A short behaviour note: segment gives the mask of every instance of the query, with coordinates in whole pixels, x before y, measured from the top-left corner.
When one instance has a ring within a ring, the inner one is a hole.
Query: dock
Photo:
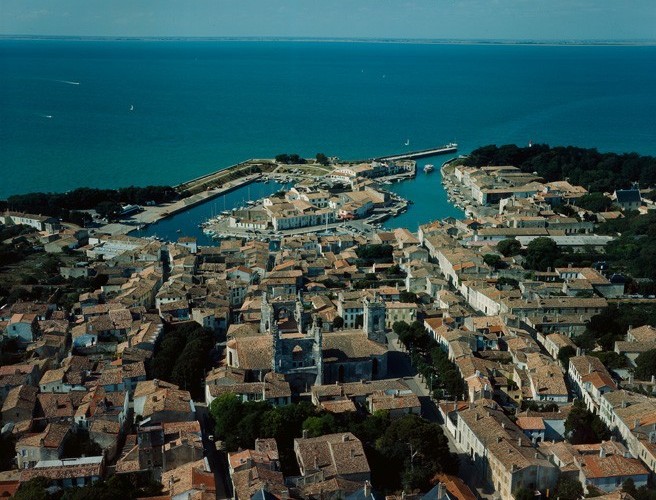
[[[374,158],[374,160],[381,161],[393,161],[411,159],[416,159],[445,154],[453,153],[457,151],[458,145],[455,143],[449,143],[449,144],[433,148],[399,154]]]
[[[250,159],[197,177],[174,186],[180,197],[177,201],[154,206],[143,207],[143,211],[134,217],[122,221],[105,224],[97,229],[97,233],[116,234],[126,234],[143,226],[151,224],[191,208],[234,190],[267,177],[284,179],[321,176],[329,173],[329,168],[311,163],[302,165],[282,165],[271,159]],[[411,159],[449,153],[457,150],[457,144],[452,143],[441,147],[376,158],[378,161]],[[415,171],[405,172],[392,177],[394,181],[414,177]],[[306,173],[299,173],[297,169],[306,169]]]

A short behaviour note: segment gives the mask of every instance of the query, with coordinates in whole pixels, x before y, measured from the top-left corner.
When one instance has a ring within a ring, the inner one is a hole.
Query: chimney
[[[447,497],[446,496],[445,493],[445,488],[446,490],[444,483],[440,482],[438,485],[437,496],[437,500],[442,500]]]
[[[369,481],[367,479],[364,484],[364,497],[367,498],[371,495],[371,485]]]
[[[342,442],[346,442],[349,441],[349,437],[347,433],[343,434],[342,438]]]
[[[303,429],[302,432],[302,438],[304,439],[308,439],[308,431],[307,429]]]
[[[501,425],[504,430],[505,428],[505,422],[502,422]]]
[[[606,451],[602,442],[602,445],[600,445],[600,449],[599,456],[601,458],[605,458],[606,456]]]
[[[577,347],[576,350],[576,356],[581,356],[582,352],[580,347]]]
[[[635,420],[634,418],[634,425],[633,429],[635,430],[639,427],[640,421],[640,420],[636,418]]]
[[[522,438],[520,438],[522,437],[518,438],[518,446],[521,447],[522,445]]]
[[[356,449],[352,448],[350,450],[350,455],[352,459],[355,458],[355,450]]]
[[[158,388],[159,386],[159,380],[157,379],[153,379],[153,382],[154,386]]]

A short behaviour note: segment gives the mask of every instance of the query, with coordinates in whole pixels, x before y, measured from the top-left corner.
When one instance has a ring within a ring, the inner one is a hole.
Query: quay
[[[174,186],[180,197],[177,201],[153,206],[145,206],[141,212],[128,219],[103,225],[95,229],[95,232],[116,235],[129,233],[205,202],[256,181],[268,178],[284,180],[310,178],[317,178],[330,172],[330,168],[318,164],[310,163],[298,165],[279,164],[274,159],[249,159],[242,162],[197,177]],[[387,161],[418,158],[457,151],[457,144],[449,144],[442,147],[377,158],[380,161]],[[415,169],[413,171],[390,176],[387,183],[414,177]],[[377,214],[372,222],[382,221],[390,215]],[[399,207],[396,216],[405,207]]]
[[[192,195],[216,188],[220,188],[241,178],[250,176],[254,174],[261,174],[273,171],[277,166],[274,160],[268,159],[250,159],[239,163],[198,177],[174,186],[177,192],[183,195]]]
[[[453,153],[457,151],[458,145],[455,143],[449,143],[449,144],[435,148],[427,149],[388,156],[373,158],[378,161],[394,161],[408,159],[418,159],[437,155]]]
[[[139,229],[144,226],[154,223],[222,195],[245,186],[260,179],[263,175],[260,173],[256,173],[229,181],[219,187],[212,188],[180,199],[175,202],[152,206],[147,206],[143,207],[143,211],[135,215],[130,219],[120,222],[110,223],[100,227],[96,231],[100,233],[115,235],[126,234]]]

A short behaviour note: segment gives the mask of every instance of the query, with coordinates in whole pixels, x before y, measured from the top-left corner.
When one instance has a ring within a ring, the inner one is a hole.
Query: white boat
[[[405,146],[409,146],[410,145],[410,141],[408,138],[404,144]]]
[[[434,165],[430,164],[426,164],[423,169],[425,173],[429,173],[433,171],[434,169]]]

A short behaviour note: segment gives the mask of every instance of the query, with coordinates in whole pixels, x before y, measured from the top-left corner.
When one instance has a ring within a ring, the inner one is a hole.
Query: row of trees
[[[206,329],[195,323],[191,323],[176,327],[172,327],[164,334],[163,339],[157,347],[152,363],[153,377],[176,384],[181,388],[189,391],[195,400],[204,398],[202,385],[206,371],[211,365],[211,355],[214,347],[213,334],[210,329]]]
[[[142,205],[150,202],[161,203],[173,200],[178,196],[176,192],[171,186],[153,186],[139,187],[132,186],[118,189],[79,188],[63,193],[47,193],[37,192],[10,196],[5,202],[0,202],[0,209],[9,209],[15,211],[52,216],[78,223],[83,216],[76,211],[93,209],[104,215],[110,215],[116,212],[120,204],[137,204]]]
[[[162,484],[153,480],[139,481],[135,478],[123,474],[121,475],[114,475],[105,480],[101,480],[86,486],[66,489],[63,493],[59,490],[53,492],[50,488],[51,481],[43,477],[36,477],[22,484],[20,488],[12,498],[16,500],[113,500],[117,498],[128,500],[161,495]]]
[[[600,153],[595,149],[589,149],[574,147],[552,147],[541,144],[536,144],[531,147],[520,147],[516,145],[489,145],[474,150],[465,161],[469,166],[496,165],[511,165],[519,167],[523,172],[536,172],[548,181],[567,179],[574,184],[581,185],[593,192],[605,192],[624,187],[629,187],[634,182],[639,182],[643,186],[652,186],[656,184],[656,158],[632,153],[619,154],[613,153]]]
[[[278,445],[282,468],[285,474],[294,475],[298,473],[292,442],[302,435],[303,430],[307,430],[309,438],[337,432],[351,432],[362,441],[373,475],[372,480],[377,487],[387,491],[397,490],[403,486],[409,488],[427,488],[436,472],[456,473],[458,466],[457,458],[449,452],[447,439],[439,426],[414,415],[392,420],[386,412],[379,412],[373,415],[356,412],[334,415],[318,409],[306,402],[279,407],[273,407],[263,402],[242,402],[235,394],[227,393],[214,400],[210,406],[210,411],[215,421],[215,436],[225,441],[226,449],[252,448],[256,438],[275,438]]]
[[[363,264],[368,265],[375,263],[388,263],[393,261],[393,247],[388,244],[369,244],[365,245],[362,245],[356,248],[356,254],[363,262]]]
[[[306,160],[297,154],[290,154],[282,153],[284,154],[279,154],[275,156],[275,160],[277,163],[298,165],[306,163]]]
[[[432,337],[427,334],[423,326],[418,320],[410,324],[403,322],[395,322],[392,328],[409,351],[414,365],[425,380],[431,381],[435,398],[441,398],[454,397],[460,399],[465,392],[465,384],[456,365],[448,359],[447,355]]]
[[[306,159],[297,154],[288,154],[285,153],[274,156],[277,163],[290,164],[298,165],[307,163]],[[325,166],[330,164],[330,159],[323,153],[317,153],[315,158],[317,163]]]

